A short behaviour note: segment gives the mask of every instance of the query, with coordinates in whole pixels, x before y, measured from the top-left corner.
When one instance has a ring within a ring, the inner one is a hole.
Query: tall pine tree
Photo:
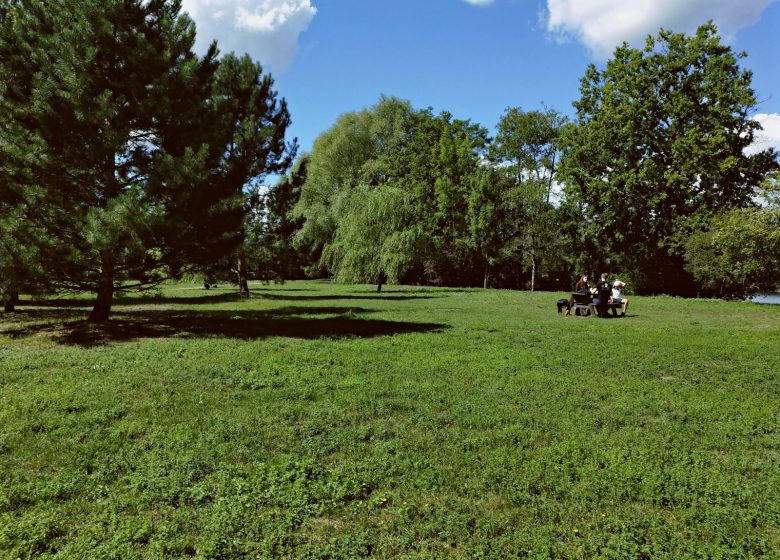
[[[231,251],[242,241],[243,185],[268,169],[285,168],[291,148],[282,140],[290,119],[283,101],[277,102],[271,79],[249,60],[229,56],[220,64],[215,44],[202,59],[191,52],[195,37],[194,23],[181,13],[179,0],[64,0],[55,3],[36,0],[5,2],[0,31],[0,120],[0,165],[9,185],[9,206],[26,208],[26,218],[49,236],[39,260],[59,288],[96,292],[98,297],[89,320],[106,321],[115,290],[152,284],[189,263],[204,262]]]

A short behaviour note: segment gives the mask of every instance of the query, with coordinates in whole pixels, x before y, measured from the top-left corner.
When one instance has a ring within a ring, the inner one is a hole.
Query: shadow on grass
[[[129,341],[142,338],[211,338],[257,339],[271,337],[289,337],[306,339],[359,337],[366,338],[416,332],[429,332],[444,329],[446,325],[431,323],[420,323],[367,319],[357,316],[373,311],[360,308],[338,307],[286,307],[279,309],[258,312],[224,311],[196,312],[172,310],[123,310],[115,314],[113,319],[104,324],[96,325],[82,320],[30,325],[3,330],[0,334],[14,338],[36,334],[48,334],[58,343],[71,345],[92,346],[113,342]],[[338,315],[334,317],[319,318],[315,315]]]
[[[0,319],[6,322],[27,322],[45,320],[57,320],[66,321],[84,318],[86,314],[86,310],[79,310],[71,307],[59,308],[24,308],[19,307],[13,312],[0,314]],[[40,305],[38,304],[23,304],[26,305]]]
[[[209,293],[204,290],[204,295],[198,296],[171,297],[152,294],[132,296],[117,294],[113,300],[113,305],[121,306],[126,305],[167,304],[179,304],[184,305],[217,303],[238,301],[242,299],[237,292],[219,293]],[[49,298],[43,299],[22,300],[19,305],[26,306],[64,308],[68,307],[91,308],[95,302],[95,298]]]
[[[368,295],[345,294],[339,295],[284,295],[253,292],[253,297],[258,297],[275,301],[277,300],[286,301],[327,301],[350,300],[370,300],[401,301],[429,299],[437,298],[442,296],[427,295],[413,296],[394,296],[393,292],[389,292],[385,295],[380,294]]]
[[[191,305],[221,303],[237,301],[246,301],[236,292],[209,293],[204,290],[203,295],[183,296],[162,296],[153,294],[147,295],[128,296],[119,294],[114,297],[113,304],[117,306],[148,305]],[[250,293],[252,298],[260,298],[275,301],[313,301],[370,300],[400,301],[430,299],[443,296],[431,295],[423,295],[415,296],[403,295],[397,296],[390,292],[386,294],[365,294],[293,295],[270,293],[265,293],[261,290],[254,290]],[[25,300],[19,304],[25,306],[64,308],[91,308],[95,302],[94,298],[84,299],[61,298],[55,299]],[[271,290],[275,291],[295,291],[293,290]]]

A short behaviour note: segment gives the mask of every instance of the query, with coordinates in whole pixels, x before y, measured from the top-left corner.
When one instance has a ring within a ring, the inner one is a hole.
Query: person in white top
[[[613,303],[621,303],[622,309],[622,315],[625,316],[629,304],[629,300],[622,297],[622,289],[627,285],[620,280],[615,280],[613,284],[612,291],[612,299]]]

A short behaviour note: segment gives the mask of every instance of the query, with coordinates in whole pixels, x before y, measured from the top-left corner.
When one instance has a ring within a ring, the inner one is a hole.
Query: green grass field
[[[239,300],[230,288],[207,291],[183,284],[166,286],[159,294],[118,300],[110,326],[97,328],[83,323],[90,302],[76,299],[23,304],[17,314],[0,314],[0,558],[536,558],[667,558],[780,558],[780,307],[746,303],[633,297],[628,317],[621,319],[562,318],[553,303],[564,294],[392,287],[379,296],[371,287],[295,282],[277,286],[255,286],[251,300]]]

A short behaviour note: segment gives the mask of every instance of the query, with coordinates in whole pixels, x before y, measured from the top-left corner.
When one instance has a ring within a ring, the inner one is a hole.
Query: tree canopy
[[[215,43],[202,58],[194,54],[195,25],[182,13],[179,0],[65,0],[55,3],[38,0],[7,2],[0,29],[0,120],[0,165],[8,184],[8,207],[25,208],[25,218],[45,232],[48,241],[41,256],[58,288],[96,292],[99,297],[89,318],[100,322],[108,317],[114,290],[151,284],[189,264],[211,259],[233,249],[242,240],[243,187],[270,172],[285,170],[295,149],[283,141],[290,118],[284,101],[277,101],[272,80],[250,58],[228,55],[218,61]]]
[[[220,55],[214,43],[202,57],[194,53],[195,25],[181,10],[181,0],[0,0],[0,288],[6,308],[12,309],[17,294],[55,290],[90,291],[98,295],[90,320],[107,320],[115,291],[151,286],[190,269],[237,279],[242,294],[249,296],[249,274],[268,280],[325,274],[343,282],[398,283],[568,289],[576,272],[620,272],[638,291],[682,294],[713,293],[728,297],[770,287],[776,262],[755,248],[776,242],[777,152],[746,153],[761,125],[751,118],[756,106],[750,71],[740,65],[745,55],[722,43],[712,22],[701,26],[693,36],[662,30],[641,48],[619,46],[604,67],[589,66],[582,79],[573,123],[556,109],[508,107],[497,123],[494,140],[482,125],[393,97],[381,97],[373,107],[342,114],[289,173],[298,145],[284,139],[292,121],[287,106],[274,89],[273,79],[250,56]]]
[[[657,36],[648,38],[644,49],[619,46],[602,71],[591,64],[581,82],[581,98],[575,102],[577,121],[565,137],[561,166],[567,197],[582,206],[585,234],[596,241],[599,262],[634,271],[639,289],[680,293],[694,289],[682,267],[686,237],[704,225],[712,215],[726,209],[750,206],[758,183],[776,163],[772,150],[751,156],[744,154],[760,125],[750,117],[756,106],[750,71],[740,67],[739,61],[743,56],[722,43],[713,23],[702,25],[692,37],[663,30]]]
[[[692,274],[705,293],[727,298],[743,298],[775,290],[780,284],[780,208],[752,207],[732,210],[714,217],[706,230],[694,233],[686,242],[686,267]]]
[[[307,175],[296,212],[306,220],[298,236],[299,243],[320,247],[322,251],[321,265],[343,280],[383,283],[385,279],[455,283],[474,270],[475,253],[468,241],[468,199],[472,178],[480,168],[480,155],[487,144],[487,133],[483,128],[445,113],[434,116],[430,110],[414,110],[408,101],[383,97],[373,108],[342,115],[332,128],[322,134],[314,143]]]

